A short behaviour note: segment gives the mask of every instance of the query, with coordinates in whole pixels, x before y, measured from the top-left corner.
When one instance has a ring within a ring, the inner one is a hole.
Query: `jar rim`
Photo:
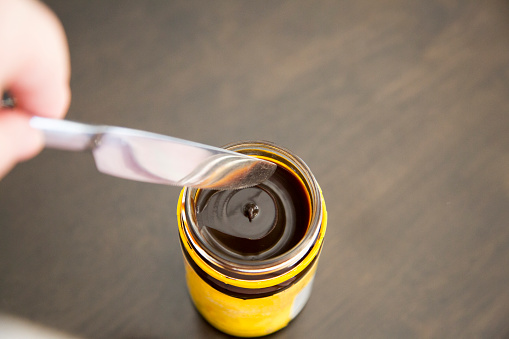
[[[290,270],[305,258],[319,239],[324,210],[321,192],[316,180],[307,165],[299,158],[286,149],[269,142],[261,141],[244,141],[227,145],[223,148],[249,155],[258,156],[278,163],[289,169],[303,184],[310,201],[310,219],[306,232],[296,245],[286,252],[271,258],[253,261],[222,257],[204,238],[200,232],[197,221],[195,203],[201,190],[193,188],[184,188],[181,195],[182,197],[183,209],[180,213],[180,218],[184,218],[184,234],[192,247],[204,262],[227,275],[233,274],[242,277],[247,277],[251,279],[260,279],[260,276],[271,276],[283,274]]]

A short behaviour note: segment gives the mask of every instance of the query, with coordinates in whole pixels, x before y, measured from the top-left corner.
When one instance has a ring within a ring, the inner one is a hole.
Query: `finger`
[[[70,98],[69,80],[70,74],[69,54],[64,31],[56,16],[44,5],[38,1],[26,0],[5,0],[0,2],[0,40],[2,47],[0,54],[0,89],[9,90],[16,99],[18,108],[26,113],[56,118],[63,117],[68,109]]]
[[[0,155],[0,178],[2,178],[16,163],[30,158],[36,155],[43,148],[43,138],[42,133],[30,127],[29,122],[30,116],[16,110],[0,113]]]

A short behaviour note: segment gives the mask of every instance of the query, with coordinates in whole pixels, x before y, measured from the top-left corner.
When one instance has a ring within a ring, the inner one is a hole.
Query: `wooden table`
[[[67,33],[71,50],[73,102],[67,118],[84,122],[128,126],[219,146],[234,141],[250,139],[270,140],[294,151],[310,166],[322,187],[329,212],[329,225],[311,299],[298,319],[272,338],[506,338],[509,334],[509,4],[505,1],[221,1],[142,2],[49,0],[48,4],[60,16]],[[197,314],[187,294],[175,214],[179,188],[131,182],[97,173],[90,155],[46,150],[36,158],[18,166],[0,182],[0,311],[86,338],[225,338]]]

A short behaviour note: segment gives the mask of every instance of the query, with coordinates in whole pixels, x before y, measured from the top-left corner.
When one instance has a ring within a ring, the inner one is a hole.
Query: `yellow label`
[[[185,261],[188,290],[196,307],[206,320],[219,330],[232,335],[246,337],[251,337],[267,335],[284,327],[301,311],[309,296],[313,278],[316,270],[317,260],[311,269],[296,283],[284,290],[267,297],[250,299],[241,299],[227,295],[217,290],[201,279],[189,264]]]

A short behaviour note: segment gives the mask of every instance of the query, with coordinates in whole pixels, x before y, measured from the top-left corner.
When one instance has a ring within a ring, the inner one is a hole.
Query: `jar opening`
[[[317,183],[305,163],[285,149],[272,144],[257,142],[244,142],[227,146],[224,148],[272,161],[278,165],[276,172],[269,180],[255,187],[233,191],[214,191],[185,188],[185,213],[187,221],[186,231],[189,235],[197,252],[206,260],[224,269],[247,271],[285,265],[294,265],[305,256],[318,236],[321,220],[321,197]]]

